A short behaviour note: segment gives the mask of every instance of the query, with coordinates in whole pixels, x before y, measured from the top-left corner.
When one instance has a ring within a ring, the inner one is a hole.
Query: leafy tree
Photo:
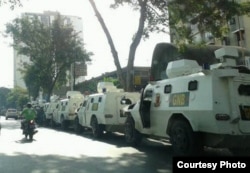
[[[16,19],[11,23],[7,24],[6,33],[11,35],[14,40],[13,47],[17,50],[19,54],[25,55],[30,58],[31,63],[24,62],[22,71],[26,85],[33,97],[36,98],[39,90],[42,89],[49,99],[55,87],[59,87],[66,84],[67,80],[67,72],[70,68],[71,64],[75,62],[83,62],[90,61],[91,52],[87,52],[84,48],[84,45],[78,35],[70,24],[66,25],[64,23],[64,19],[58,14],[52,24],[53,25],[46,25],[40,21],[37,17],[33,18],[28,17],[24,17],[20,19]]]
[[[12,88],[11,92],[8,93],[7,98],[7,107],[12,108],[22,109],[25,104],[29,101],[29,96],[27,90],[17,87],[13,89]]]
[[[131,6],[134,10],[138,10],[140,14],[138,24],[138,28],[133,37],[132,36],[132,41],[130,45],[128,61],[127,66],[126,79],[124,78],[119,60],[119,56],[112,38],[110,33],[102,17],[95,4],[94,0],[89,0],[89,1],[104,32],[107,38],[114,60],[115,65],[117,69],[117,75],[120,82],[122,86],[124,86],[125,91],[132,91],[132,76],[131,72],[133,71],[134,65],[134,61],[137,48],[139,45],[142,38],[148,38],[151,32],[157,31],[160,32],[166,32],[167,20],[168,22],[167,13],[168,15],[167,8],[167,2],[164,0],[114,0],[114,2],[111,6],[112,8],[116,8],[122,5],[127,4]]]
[[[213,0],[215,1],[207,0],[190,0],[186,1],[182,0],[115,0],[111,7],[116,8],[122,5],[127,4],[131,6],[135,10],[139,10],[140,16],[138,23],[138,29],[133,37],[130,47],[127,68],[126,81],[122,75],[118,53],[116,49],[110,33],[102,17],[95,4],[94,0],[88,0],[92,6],[98,20],[108,40],[117,70],[117,75],[122,85],[125,86],[125,90],[132,90],[131,80],[132,78],[131,71],[133,71],[133,66],[136,50],[139,45],[142,38],[148,38],[150,33],[155,31],[167,33],[165,29],[169,26],[171,30],[175,30],[177,45],[193,44],[193,36],[190,28],[190,24],[197,25],[200,32],[202,34],[206,32],[211,32],[215,38],[222,38],[228,31],[228,22],[233,16],[249,14],[250,10],[250,2],[246,1],[239,3],[238,1],[222,0]]]
[[[103,80],[105,82],[112,82],[114,85],[115,86],[118,88],[122,87],[121,86],[119,80],[116,79],[118,78],[108,77],[104,77]]]
[[[187,1],[179,0],[172,0],[168,2],[168,8],[170,16],[169,19],[169,23],[171,30],[174,30],[175,36],[175,40],[178,45],[187,44],[193,44],[193,36],[191,31],[190,24],[196,25],[202,37],[207,32],[212,33],[213,37],[219,39],[223,38],[223,36],[227,35],[229,31],[229,27],[228,23],[235,15],[239,16],[249,14],[250,10],[250,2],[244,2],[240,3],[239,1],[221,0],[213,0],[215,1],[207,0],[191,0]]]
[[[40,73],[40,68],[37,68],[37,66],[31,65],[26,65],[26,68],[24,74],[24,80],[27,85],[29,93],[33,98],[37,98],[38,96],[41,83],[40,78],[36,75]]]
[[[9,5],[12,10],[17,6],[21,7],[22,5],[20,0],[0,0],[0,6],[5,5]]]
[[[26,90],[19,88],[18,87],[14,89],[10,89],[2,87],[0,89],[0,109],[14,108],[21,109],[23,108],[23,104],[24,106],[29,100],[28,94]]]
[[[0,90],[0,110],[7,107],[7,98],[8,94],[11,90],[7,88],[1,87]]]

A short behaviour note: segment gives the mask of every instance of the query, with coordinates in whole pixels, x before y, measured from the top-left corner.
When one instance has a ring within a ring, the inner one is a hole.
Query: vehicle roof
[[[240,58],[237,63],[238,65],[242,65],[243,63],[243,57],[246,56],[250,56],[250,51],[244,48],[236,46],[232,46],[212,45],[205,45],[201,46],[187,45],[185,49],[186,50],[180,51],[174,44],[170,43],[158,43],[155,47],[153,53],[153,55],[151,65],[151,69],[150,80],[153,81],[161,80],[161,72],[163,71],[165,72],[167,66],[170,61],[178,60],[179,59],[183,59],[196,60],[201,67],[205,64],[209,65],[217,63],[219,63],[219,59],[216,58],[214,52],[216,50],[225,47],[235,48],[238,49],[239,54]]]
[[[18,111],[16,110],[18,109],[13,108],[8,108],[7,111],[12,110]]]

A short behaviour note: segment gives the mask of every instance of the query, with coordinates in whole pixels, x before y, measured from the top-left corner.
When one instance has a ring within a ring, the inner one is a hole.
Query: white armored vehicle
[[[63,130],[65,130],[69,127],[73,125],[75,117],[75,113],[78,108],[79,108],[81,103],[82,103],[84,98],[83,94],[80,93],[82,92],[76,91],[69,91],[65,94],[67,98],[59,100],[56,107],[56,108],[53,113],[51,120],[51,126],[60,125]]]
[[[232,151],[244,151],[250,149],[250,70],[246,65],[245,60],[249,59],[249,52],[244,49],[235,47],[227,47],[209,46],[197,48],[187,47],[185,51],[180,53],[176,47],[170,44],[161,43],[156,46],[153,56],[151,70],[151,80],[142,92],[140,100],[135,104],[130,105],[124,108],[124,112],[126,117],[125,134],[126,142],[132,145],[138,145],[142,137],[141,136],[170,139],[175,155],[192,155],[202,150],[204,146],[216,148],[228,148]]]
[[[98,85],[98,93],[92,94],[87,97],[76,114],[75,123],[75,131],[80,132],[84,129],[91,129],[94,137],[97,138],[101,137],[104,131],[109,132],[117,132],[124,133],[124,126],[126,117],[124,117],[121,111],[127,105],[134,103],[140,99],[140,93],[136,92],[125,92],[122,90],[118,89],[114,86],[112,82],[99,82]]]
[[[44,109],[45,119],[45,124],[48,125],[51,121],[52,115],[53,117],[53,112],[54,112],[59,101],[59,97],[54,95],[55,96],[51,96],[50,98],[50,102],[45,103],[43,109]]]

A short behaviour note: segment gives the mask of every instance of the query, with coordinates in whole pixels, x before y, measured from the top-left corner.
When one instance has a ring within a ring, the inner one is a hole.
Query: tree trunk
[[[133,83],[134,65],[134,61],[136,52],[136,50],[141,40],[143,34],[144,24],[145,26],[146,14],[146,10],[147,0],[141,1],[143,0],[139,0],[140,8],[141,6],[140,12],[140,16],[138,29],[137,31],[134,39],[130,46],[130,50],[128,60],[126,76],[126,91],[132,91],[134,90]]]
[[[122,73],[122,69],[120,64],[118,54],[115,47],[111,36],[107,27],[106,26],[105,22],[104,21],[95,4],[94,0],[89,0],[90,3],[100,24],[101,24],[101,26],[105,34],[107,39],[110,46],[111,51],[113,56],[115,65],[117,69],[117,74],[118,78],[121,83],[123,87],[125,87],[125,81]],[[127,90],[126,89],[126,88],[123,89]]]

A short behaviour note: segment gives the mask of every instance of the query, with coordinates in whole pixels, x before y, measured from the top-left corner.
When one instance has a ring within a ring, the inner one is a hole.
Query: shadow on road
[[[28,143],[31,143],[37,140],[34,139],[30,140],[24,137],[25,138],[23,138],[14,142],[22,144]]]
[[[66,132],[59,131],[58,129],[53,129],[41,128],[41,132],[51,133],[55,132],[57,136],[55,139],[57,140],[59,135],[64,140],[64,136],[68,136],[80,138],[87,138],[89,140],[97,141],[116,146],[114,147],[125,151],[126,152],[116,156],[116,150],[113,151],[115,156],[109,155],[102,156],[92,155],[87,155],[87,153],[98,152],[98,148],[94,148],[92,144],[84,146],[80,148],[76,153],[82,153],[75,157],[65,155],[63,152],[68,150],[65,148],[57,155],[48,153],[46,155],[42,154],[34,154],[38,148],[47,151],[45,147],[49,147],[46,142],[40,147],[36,147],[32,144],[28,145],[31,141],[27,141],[23,138],[14,142],[18,144],[26,144],[22,148],[28,149],[29,153],[33,153],[29,155],[24,152],[14,152],[10,154],[0,153],[0,170],[5,170],[6,173],[18,172],[19,173],[32,173],[36,172],[45,173],[66,173],[70,172],[77,173],[88,173],[86,172],[96,173],[103,172],[101,173],[114,172],[125,173],[129,172],[146,173],[170,173],[172,169],[172,160],[173,156],[172,152],[172,148],[168,141],[159,141],[147,138],[144,138],[141,145],[134,149],[127,146],[123,134],[113,133],[104,134],[103,138],[97,140],[93,139],[92,132],[87,131],[79,135],[70,130]],[[8,124],[11,121],[4,121],[5,128],[11,129],[16,129],[20,128],[20,122],[13,120],[12,125]],[[205,155],[219,156],[224,154],[220,151],[207,149]],[[53,146],[54,142],[50,142],[50,146],[58,147],[67,147],[68,145]],[[40,143],[38,141],[33,144]],[[72,152],[76,151],[74,148]]]
[[[171,163],[165,163],[160,168],[158,161],[156,164],[154,160],[148,161],[148,157],[143,154],[124,154],[121,156],[116,158],[110,157],[87,157],[83,155],[79,158],[75,158],[56,155],[27,155],[23,153],[14,153],[14,155],[10,155],[0,154],[0,170],[3,170],[7,173],[17,172],[20,173],[31,173],[35,172],[48,173],[67,173],[71,172],[76,173],[83,173],[87,172],[92,173],[105,173],[114,172],[125,173],[129,172],[146,173],[164,173],[162,172],[168,173],[172,171],[168,171],[171,167]],[[15,166],[11,165],[15,164]]]
[[[136,149],[142,152],[146,152],[148,154],[153,153],[154,156],[156,152],[157,154],[158,152],[158,156],[167,159],[165,158],[170,158],[174,157],[172,147],[169,141],[165,139],[157,140],[149,138],[143,138],[141,144],[136,147]],[[119,148],[124,147],[128,147],[128,144],[126,144],[124,134],[116,133],[111,133],[105,134],[99,139],[94,139],[91,131],[86,131],[79,135],[80,136],[96,141],[104,142],[108,144],[116,145]],[[212,156],[216,157],[225,156],[232,156],[232,154],[228,149],[220,148],[221,149],[209,148],[205,147],[203,152],[202,152],[200,156]],[[72,131],[68,131],[68,133],[74,134],[74,132]]]
[[[138,150],[146,153],[149,155],[154,155],[157,153],[158,157],[160,157],[164,160],[168,160],[170,158],[174,157],[174,156],[171,145],[169,141],[165,139],[160,140],[156,140],[149,138],[143,138],[142,143],[138,146],[135,148]],[[91,130],[84,131],[84,132],[80,134],[75,134],[75,133],[72,128],[67,131],[63,132],[68,133],[76,135],[90,139],[94,141],[98,141],[117,146],[118,148],[127,147],[128,147],[128,144],[126,144],[124,134],[118,133],[110,133],[104,134],[101,138],[97,139],[94,139]],[[220,148],[221,149],[209,148],[205,147],[204,150],[199,156],[209,157],[211,156],[215,157],[226,156],[232,156],[232,154],[228,149]],[[55,129],[61,131],[60,128],[59,129]]]

